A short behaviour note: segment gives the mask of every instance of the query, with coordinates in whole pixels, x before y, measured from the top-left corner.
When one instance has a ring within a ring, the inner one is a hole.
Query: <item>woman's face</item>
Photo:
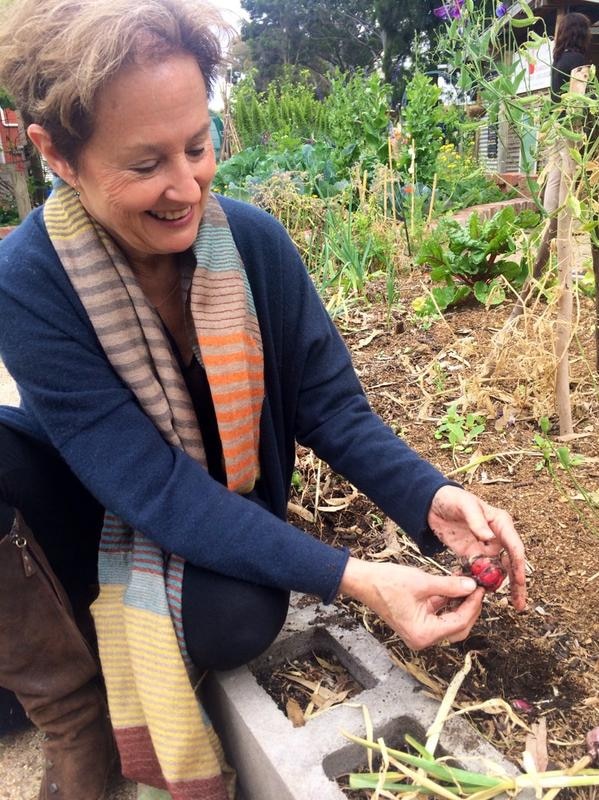
[[[216,168],[215,158],[209,132],[210,126],[206,88],[200,69],[192,57],[184,54],[167,57],[165,61],[130,67],[120,74],[99,94],[93,135],[81,152],[76,171],[76,187],[85,208],[117,241],[134,264],[144,263],[152,266],[157,256],[181,252],[190,247],[195,240]]]

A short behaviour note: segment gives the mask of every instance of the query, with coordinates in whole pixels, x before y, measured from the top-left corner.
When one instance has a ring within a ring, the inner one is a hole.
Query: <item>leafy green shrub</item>
[[[315,96],[313,87],[309,85],[307,73],[303,73],[299,81],[288,76],[271,83],[266,92],[258,92],[255,87],[253,74],[251,73],[235,87],[232,97],[232,108],[236,130],[245,148],[267,143],[272,136],[293,136],[301,139],[320,140],[324,134],[325,119],[323,106]]]
[[[234,122],[246,149],[221,165],[216,177],[215,188],[233,196],[249,199],[259,185],[281,171],[293,173],[299,191],[323,197],[331,197],[342,192],[350,185],[352,169],[356,166],[372,175],[377,164],[386,163],[388,158],[387,135],[389,120],[389,87],[375,74],[367,75],[359,71],[350,76],[338,74],[331,76],[331,91],[323,101],[317,100],[307,82],[293,83],[286,81],[274,82],[265,93],[256,93],[251,76],[236,87],[233,96]]]
[[[411,146],[413,141],[415,150],[416,174],[411,179],[431,186],[435,172],[437,156],[445,138],[442,126],[443,108],[440,102],[441,89],[433,83],[432,79],[417,71],[406,86],[406,95],[407,104],[402,114],[402,130],[406,143],[400,157],[400,170],[408,175],[411,162]]]
[[[277,148],[260,145],[244,150],[220,164],[214,182],[215,190],[240,199],[251,200],[262,185],[276,175],[284,173],[291,175],[298,193],[323,197],[331,197],[340,193],[350,184],[337,167],[335,148],[325,142],[313,143],[304,143],[300,140],[287,137],[281,140],[281,145]]]
[[[369,75],[358,69],[351,75],[334,74],[331,78],[330,92],[323,102],[326,134],[330,143],[339,149],[339,166],[347,169],[353,164],[360,162],[364,168],[370,169],[377,163],[386,163],[388,158],[388,147],[387,142],[389,123],[391,88],[375,72]]]
[[[0,207],[0,226],[4,226],[17,225],[19,222],[19,216],[16,208]]]
[[[485,176],[483,168],[475,163],[471,157],[461,154],[451,142],[442,145],[437,155],[435,170],[438,177],[436,210],[441,211],[462,209],[477,205],[504,200],[512,195],[503,192],[496,183]]]
[[[441,285],[433,288],[431,292],[432,297],[418,298],[414,301],[414,311],[423,316],[430,316],[473,296],[481,303],[495,305],[505,301],[504,280],[517,287],[522,285],[528,273],[527,259],[524,255],[518,260],[511,259],[517,249],[517,238],[522,232],[536,227],[540,221],[540,214],[527,210],[517,214],[512,206],[506,206],[490,219],[484,220],[474,212],[464,226],[455,219],[444,218],[433,233],[422,245],[417,255],[416,262],[429,268],[432,281]]]

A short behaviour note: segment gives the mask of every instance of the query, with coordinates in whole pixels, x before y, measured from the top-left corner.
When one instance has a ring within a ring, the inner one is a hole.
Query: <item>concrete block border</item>
[[[211,674],[207,679],[203,694],[205,704],[224,745],[228,758],[237,771],[241,793],[245,800],[344,800],[345,796],[336,781],[339,776],[358,769],[366,762],[364,750],[341,735],[343,729],[361,737],[365,735],[362,711],[359,707],[337,706],[307,722],[304,727],[295,728],[253,676],[267,667],[275,668],[313,650],[321,654],[333,654],[364,689],[350,702],[367,706],[374,726],[375,738],[382,735],[391,747],[401,745],[406,732],[422,741],[437,712],[438,702],[424,694],[421,685],[391,661],[385,648],[360,625],[352,629],[342,626],[338,609],[314,604],[303,608],[295,597],[284,629],[270,649],[249,666],[228,672]],[[464,719],[454,717],[445,724],[437,751],[451,754],[464,767],[472,769],[495,765],[508,774],[516,774],[517,770]]]

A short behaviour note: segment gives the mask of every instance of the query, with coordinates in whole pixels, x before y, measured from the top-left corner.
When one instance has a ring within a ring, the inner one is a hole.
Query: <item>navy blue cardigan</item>
[[[448,481],[395,435],[371,410],[353,369],[347,349],[328,316],[296,250],[282,226],[264,211],[220,197],[252,288],[264,346],[266,395],[261,420],[261,476],[254,502],[228,491],[187,455],[166,443],[109,364],[78,296],[73,289],[48,238],[40,208],[34,211],[0,246],[0,355],[19,386],[22,408],[0,407],[0,421],[51,443],[97,500],[169,551],[205,568],[259,583],[320,595],[326,603],[335,598],[349,552],[331,547],[284,521],[297,439],[352,482],[413,537],[424,552],[434,552],[440,544],[427,527],[426,518],[434,492]]]

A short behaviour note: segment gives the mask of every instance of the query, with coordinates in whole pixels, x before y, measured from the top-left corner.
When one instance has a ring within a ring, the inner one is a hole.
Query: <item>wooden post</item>
[[[500,109],[497,126],[498,130],[497,135],[497,173],[501,174],[508,171],[509,143],[509,139],[510,129],[509,120],[503,108]]]
[[[573,190],[576,165],[569,152],[568,142],[564,141],[562,145],[561,156],[562,173],[560,186],[556,244],[557,248],[557,263],[560,286],[556,324],[556,337],[555,346],[558,362],[556,374],[556,404],[559,420],[560,436],[573,434],[569,381],[569,365],[568,352],[571,335],[573,298],[572,291],[573,216],[567,200]],[[588,66],[583,66],[572,71],[569,92],[584,94],[590,71]]]
[[[575,164],[569,153],[565,149],[562,155],[562,174],[559,198],[560,209],[557,221],[557,265],[560,289],[557,312],[556,327],[555,349],[558,362],[556,373],[556,404],[559,420],[560,436],[573,433],[569,383],[569,364],[568,353],[571,333],[573,301],[572,288],[572,255],[573,239],[572,235],[573,221],[572,212],[566,201],[573,187],[573,174],[575,170]]]

